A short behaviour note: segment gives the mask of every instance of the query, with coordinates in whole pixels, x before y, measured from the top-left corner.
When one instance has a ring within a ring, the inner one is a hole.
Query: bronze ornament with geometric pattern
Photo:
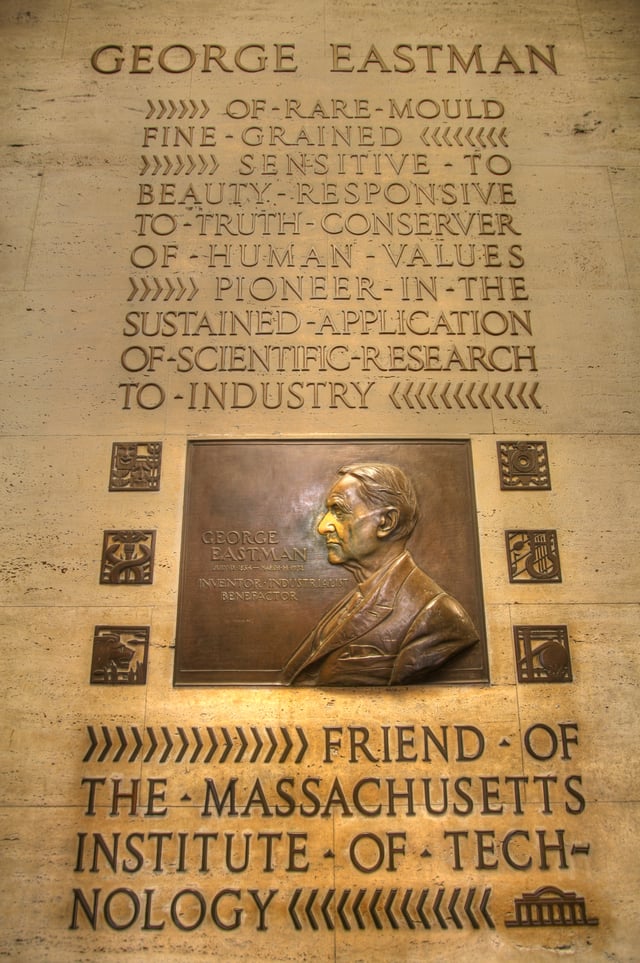
[[[113,443],[109,484],[109,491],[158,491],[160,486],[160,476],[162,449],[162,442],[142,442],[120,443]]]
[[[512,583],[531,583],[540,582],[555,583],[562,582],[556,530],[509,530],[505,532],[507,554],[509,569],[509,578]]]
[[[563,625],[517,625],[513,627],[517,674],[519,683],[571,682],[573,680],[567,627]]]
[[[155,543],[155,531],[139,530],[104,531],[103,548],[100,575],[100,584],[123,585],[133,585],[152,584],[153,574]]]
[[[546,442],[540,441],[502,441],[497,443],[498,457],[501,489],[506,491],[551,490],[551,485]]]
[[[148,647],[150,630],[148,626],[129,627],[125,626],[96,626],[94,633],[92,661],[90,677],[90,684],[133,685],[144,685],[146,681]]]

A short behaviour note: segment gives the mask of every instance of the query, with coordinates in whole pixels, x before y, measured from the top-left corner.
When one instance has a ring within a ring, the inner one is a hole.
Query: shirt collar
[[[406,550],[379,569],[366,579],[358,584],[358,588],[363,597],[367,597],[375,592],[381,583],[386,580],[391,571],[404,559],[408,556]]]

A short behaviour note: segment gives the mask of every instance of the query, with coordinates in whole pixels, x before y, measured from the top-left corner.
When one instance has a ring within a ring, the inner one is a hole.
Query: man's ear
[[[380,538],[385,538],[392,534],[397,527],[399,519],[399,511],[395,508],[390,507],[383,510],[377,530],[377,536]]]

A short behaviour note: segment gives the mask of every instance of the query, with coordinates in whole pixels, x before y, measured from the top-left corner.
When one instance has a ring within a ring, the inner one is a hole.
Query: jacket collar
[[[357,609],[325,639],[307,660],[305,666],[312,664],[330,652],[361,637],[389,616],[393,610],[396,597],[402,584],[415,568],[415,563],[409,553],[405,551],[387,566],[359,585],[359,589],[362,595],[362,601]],[[341,607],[333,610],[337,616]]]

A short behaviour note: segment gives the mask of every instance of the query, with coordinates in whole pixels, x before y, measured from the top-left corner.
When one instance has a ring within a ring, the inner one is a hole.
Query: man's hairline
[[[337,470],[338,479],[351,478],[357,483],[360,496],[367,507],[374,509],[401,511],[400,507],[395,500],[390,504],[385,504],[383,499],[377,501],[368,494],[365,479],[353,473],[352,469],[364,469],[368,467],[377,469],[378,465],[373,463],[361,462],[363,463],[347,464]],[[416,499],[414,515],[411,520],[409,529],[396,537],[408,541],[416,526],[420,516],[419,508]],[[384,462],[384,467],[402,473],[413,491],[413,487],[411,481],[403,471],[396,466]],[[332,487],[338,484],[337,480]]]
[[[380,490],[383,488],[372,479],[361,478],[350,470],[352,468],[367,467],[367,463],[363,463],[362,465],[346,466],[337,470],[338,480],[349,478],[353,479],[358,486],[358,491],[362,500],[368,507],[373,508],[384,507],[397,509],[398,507],[394,502],[385,504],[384,499],[380,498],[377,500],[368,492],[367,480]],[[332,490],[340,482],[338,481],[332,486]]]
[[[348,471],[340,471],[338,472],[339,480],[350,478],[358,484],[358,494],[361,500],[366,507],[374,511],[389,512],[387,511],[399,512],[399,507],[394,504],[385,504],[381,501],[376,503],[368,494],[364,483],[362,479]],[[391,534],[390,541],[398,541],[404,546],[409,539],[413,530],[396,534],[398,523]],[[337,481],[332,488],[329,493],[326,504],[328,509],[332,508],[329,502],[331,497],[340,499],[340,493],[332,496],[335,486],[340,483]],[[347,505],[346,507],[349,514],[353,514],[353,507]]]
[[[363,480],[349,471],[344,472],[339,470],[338,475],[338,479],[332,487],[327,498],[327,504],[335,489],[341,480],[346,479],[352,479],[357,484],[358,488],[357,495],[368,508],[376,509],[384,507],[381,499],[379,503],[375,502],[368,493],[367,488]],[[395,508],[396,506],[389,504],[386,508]],[[332,496],[340,498],[340,492],[336,495]],[[350,510],[352,510],[350,505],[345,506]]]

